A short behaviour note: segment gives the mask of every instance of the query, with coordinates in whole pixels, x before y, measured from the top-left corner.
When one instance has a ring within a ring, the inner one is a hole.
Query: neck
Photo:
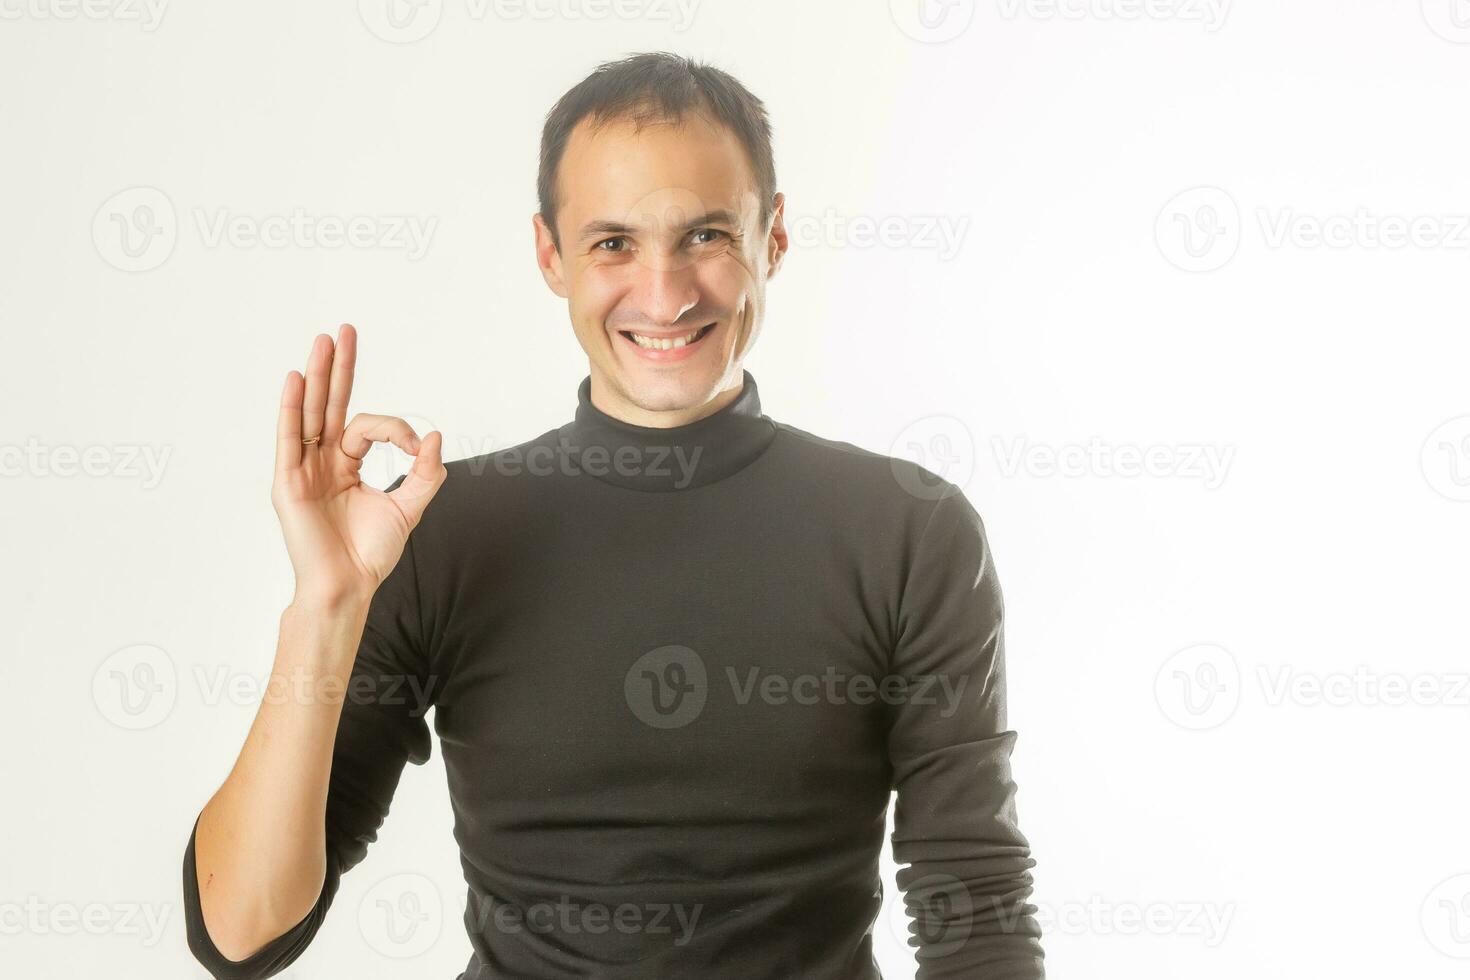
[[[737,400],[742,393],[744,385],[744,371],[736,375],[730,386],[720,390],[710,399],[697,405],[667,410],[649,410],[633,402],[605,382],[600,372],[594,368],[589,376],[590,380],[589,397],[592,405],[609,417],[640,427],[664,429],[687,425],[714,414]]]
[[[776,435],[776,424],[762,413],[755,379],[746,370],[737,384],[703,405],[693,415],[680,413],[688,421],[676,422],[666,413],[645,413],[654,416],[660,424],[646,424],[620,417],[598,405],[592,396],[594,379],[590,375],[580,384],[575,418],[558,431],[559,446],[576,471],[625,488],[650,491],[677,491],[705,485],[734,475],[761,456]]]

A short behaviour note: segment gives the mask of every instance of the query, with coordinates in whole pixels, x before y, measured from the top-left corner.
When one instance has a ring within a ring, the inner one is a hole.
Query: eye
[[[599,242],[594,245],[594,249],[610,252],[620,252],[626,249],[622,247],[610,247],[616,244],[626,246],[627,240],[622,237],[613,237]]]
[[[703,235],[728,237],[727,232],[712,228],[705,228],[693,232],[691,237],[695,239],[694,244],[707,244],[712,242],[717,239],[712,238],[708,240],[701,241],[698,237]]]

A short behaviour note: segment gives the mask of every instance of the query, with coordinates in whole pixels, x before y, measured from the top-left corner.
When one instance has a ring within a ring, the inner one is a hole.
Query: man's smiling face
[[[637,424],[662,427],[690,422],[729,402],[741,382],[743,359],[757,337],[763,316],[766,280],[777,271],[787,246],[782,195],[776,193],[767,227],[762,226],[756,181],[742,144],[730,130],[694,112],[675,123],[613,119],[595,128],[584,118],[571,134],[557,172],[559,251],[541,215],[535,217],[538,261],[551,289],[567,300],[575,332],[589,359],[592,402],[604,412]]]

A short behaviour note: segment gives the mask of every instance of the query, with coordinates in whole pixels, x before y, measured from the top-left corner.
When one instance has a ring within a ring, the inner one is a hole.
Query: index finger
[[[276,466],[278,471],[301,465],[303,452],[301,441],[302,424],[301,413],[304,396],[304,377],[293,369],[287,374],[282,390],[278,420],[276,452]]]

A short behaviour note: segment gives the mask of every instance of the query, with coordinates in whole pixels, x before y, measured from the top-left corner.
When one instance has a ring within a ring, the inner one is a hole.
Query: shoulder
[[[426,509],[416,533],[419,539],[444,537],[460,538],[469,527],[480,528],[502,519],[513,520],[514,516],[534,504],[538,494],[545,491],[547,481],[528,479],[540,472],[534,464],[541,452],[551,461],[558,430],[552,429],[533,438],[507,447],[445,462],[446,479]],[[402,474],[385,489],[391,492],[404,480]],[[547,462],[548,472],[555,469]]]
[[[779,433],[772,448],[778,451],[778,464],[783,467],[783,476],[792,480],[794,486],[810,489],[815,487],[845,500],[854,500],[892,515],[902,515],[906,521],[917,521],[919,530],[940,511],[974,511],[960,486],[948,479],[944,473],[907,458],[874,451],[843,441],[824,437],[783,422],[774,422]]]

